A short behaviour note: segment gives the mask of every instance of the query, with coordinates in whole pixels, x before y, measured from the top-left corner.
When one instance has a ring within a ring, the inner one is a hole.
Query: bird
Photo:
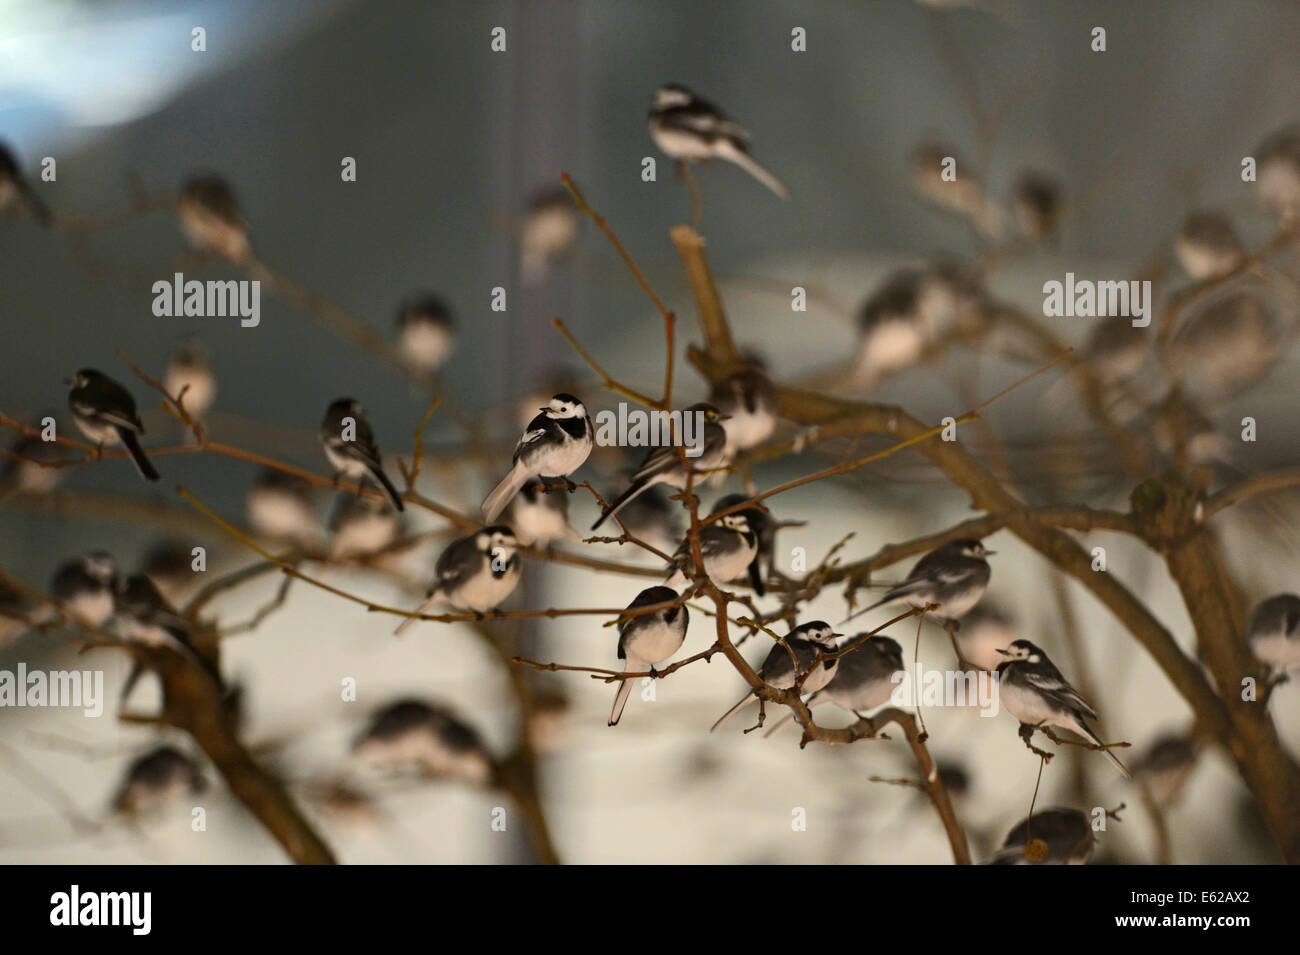
[[[415,614],[423,614],[441,600],[459,610],[480,613],[493,610],[512,593],[519,581],[522,560],[517,552],[518,542],[510,527],[503,525],[493,525],[453,541],[440,555],[435,566],[435,580],[424,603],[416,609]],[[400,635],[419,618],[411,615],[396,628],[395,633]]]
[[[816,664],[818,654],[834,652],[837,635],[825,621],[815,620],[795,627],[786,636],[783,645],[779,642],[772,647],[756,673],[764,682],[780,689],[790,689],[802,678],[801,692],[805,694],[816,693],[828,684],[837,670],[838,658],[825,659]],[[714,732],[724,723],[758,698],[751,690],[713,724],[709,732]],[[800,669],[797,675],[791,657],[792,652]]]
[[[103,626],[114,614],[118,579],[116,563],[111,555],[102,551],[97,551],[62,564],[56,569],[51,586],[51,593],[62,610],[77,620],[98,628]]]
[[[687,466],[683,467],[677,444],[662,445],[652,449],[635,472],[628,487],[611,503],[604,508],[601,515],[590,529],[596,530],[608,519],[649,488],[662,482],[683,490],[688,483],[688,468],[695,472],[710,471],[725,464],[727,437],[722,422],[724,418],[717,408],[705,401],[691,406],[683,413],[683,431],[688,430],[685,423],[688,418],[696,423],[694,433],[701,452],[695,457],[686,456]],[[681,441],[684,435],[677,434],[677,439]]]
[[[850,377],[855,388],[870,389],[884,378],[909,368],[921,361],[949,330],[973,327],[984,306],[984,292],[978,280],[954,264],[942,262],[924,267],[906,267],[890,272],[862,305],[858,314],[859,344]]]
[[[1027,169],[1019,175],[1013,188],[1012,203],[1012,212],[1016,227],[1023,238],[1038,241],[1053,236],[1058,229],[1063,212],[1061,187],[1056,180],[1042,173]]]
[[[749,526],[757,536],[757,553],[749,569],[749,579],[758,597],[766,595],[766,582],[775,565],[775,539],[777,530],[805,526],[805,521],[776,521],[769,511],[757,506],[751,506],[738,511],[747,517]],[[709,513],[713,516],[750,500],[749,494],[734,493],[721,497]]]
[[[656,91],[649,114],[650,133],[658,148],[672,158],[684,164],[716,157],[735,163],[781,198],[788,199],[788,190],[779,180],[754,160],[748,153],[749,134],[715,106],[679,84],[666,84]]]
[[[246,260],[251,252],[245,224],[237,201],[228,183],[219,176],[204,174],[189,179],[182,185],[177,205],[178,217],[183,234],[192,246],[202,251],[213,253],[236,262]]]
[[[1095,847],[1095,837],[1087,815],[1078,810],[1066,808],[1050,808],[1038,812],[1018,823],[1007,836],[1002,847],[991,860],[991,864],[1008,865],[1047,864],[1051,865],[1086,864]],[[1042,858],[1030,858],[1033,854],[1032,843],[1043,842]]]
[[[903,582],[893,587],[878,601],[851,614],[844,623],[882,605],[902,600],[914,607],[922,608],[930,604],[939,604],[935,615],[948,620],[957,620],[973,608],[987,589],[991,573],[987,558],[997,552],[987,550],[979,540],[959,539],[943,544],[920,559]]]
[[[36,193],[27,179],[21,175],[17,158],[6,144],[0,143],[0,211],[3,211],[16,202],[22,202],[35,219],[43,225],[48,226],[53,218],[48,206]]]
[[[437,371],[452,353],[455,345],[455,324],[449,307],[439,296],[430,292],[423,292],[412,296],[400,305],[397,316],[397,346],[403,360],[414,371],[427,375]]]
[[[164,387],[169,395],[181,401],[186,412],[195,420],[201,420],[214,402],[217,390],[215,376],[205,349],[201,345],[192,342],[181,345],[171,356],[165,372]]]
[[[1017,639],[1001,652],[1006,659],[996,669],[1000,704],[1024,725],[1033,726],[1053,725],[1069,730],[1096,746],[1104,745],[1087,724],[1086,719],[1097,719],[1096,712],[1065,679],[1043,651],[1028,640]],[[1101,752],[1128,779],[1131,775],[1121,761],[1108,749],[1102,748]]]
[[[870,711],[888,702],[899,683],[896,674],[905,673],[901,646],[889,636],[879,633],[874,635],[860,634],[852,638],[842,647],[835,673],[827,684],[808,698],[806,705],[811,709],[824,703],[832,703],[862,718]],[[794,717],[794,712],[789,710],[764,736],[770,736]]]
[[[620,619],[618,626],[619,634],[617,657],[625,661],[624,672],[649,671],[652,679],[656,675],[655,666],[669,658],[679,650],[684,641],[689,622],[689,611],[683,604]],[[665,586],[656,586],[642,590],[627,607],[628,611],[677,600],[679,595],[677,591]],[[608,722],[609,727],[617,725],[635,680],[625,679],[620,682]]]
[[[1234,270],[1245,260],[1246,248],[1228,216],[1212,212],[1192,213],[1184,223],[1175,242],[1175,254],[1185,272],[1197,282],[1222,278]]]
[[[86,368],[77,372],[72,381],[68,401],[75,423],[84,435],[99,446],[122,443],[142,477],[151,481],[159,481],[159,475],[149,460],[139,442],[138,437],[145,430],[137,414],[134,398],[122,385],[97,370]]]
[[[1275,131],[1257,146],[1254,152],[1256,163],[1256,190],[1259,203],[1280,213],[1284,221],[1291,221],[1300,211],[1300,124],[1292,124]]]
[[[568,523],[568,494],[539,480],[530,480],[513,499],[508,509],[510,526],[514,529],[519,542],[526,546],[563,539],[580,540],[582,536]]]
[[[757,566],[758,548],[758,536],[751,522],[753,508],[724,515],[716,520],[705,524],[700,528],[699,540],[705,575],[715,583],[723,584],[733,580],[748,570],[750,582],[760,597],[765,593]],[[683,586],[696,576],[692,543],[689,533],[674,552],[670,566],[669,586]]]
[[[320,542],[322,532],[314,508],[311,486],[299,478],[271,468],[263,468],[247,494],[245,509],[249,525],[254,532],[269,539],[305,546],[314,546]]]
[[[339,475],[344,475],[362,482],[368,477],[377,481],[397,512],[404,511],[404,505],[398,492],[383,470],[379,451],[370,426],[359,403],[354,399],[345,397],[336,400],[328,407],[321,425],[321,441],[326,456]]]
[[[495,521],[511,500],[528,481],[534,478],[565,478],[584,464],[593,449],[594,433],[590,419],[581,400],[566,392],[554,395],[529,424],[515,447],[511,469],[487,496],[482,505],[484,520],[489,523]]]
[[[1282,669],[1300,667],[1300,597],[1286,592],[1260,602],[1252,611],[1247,624],[1247,640],[1253,654],[1260,662]]]
[[[403,528],[403,518],[384,500],[341,493],[328,522],[331,536],[329,551],[331,559],[341,561],[372,556],[397,542]]]
[[[1282,321],[1274,297],[1263,281],[1253,276],[1245,276],[1207,298],[1174,332],[1167,347],[1166,367],[1172,377],[1202,397],[1225,397],[1254,386],[1278,363],[1285,340]]]
[[[49,493],[57,489],[63,478],[65,469],[57,465],[68,459],[62,447],[54,440],[47,441],[36,435],[18,432],[10,449],[0,481],[0,497],[11,493],[40,495]]]
[[[429,775],[455,778],[480,785],[487,784],[493,773],[493,761],[477,731],[462,720],[446,707],[416,699],[400,699],[382,708],[373,715],[369,724],[353,741],[352,755],[358,765],[394,770],[414,768]]]
[[[163,745],[150,750],[131,762],[112,801],[113,808],[120,813],[132,814],[159,809],[184,795],[201,793],[206,787],[206,782],[197,762],[171,745]]]
[[[576,246],[580,225],[579,211],[572,196],[565,186],[543,189],[532,196],[518,230],[520,276],[524,286],[537,286],[545,280],[553,264],[569,255]]]
[[[178,604],[201,578],[201,573],[195,571],[193,548],[190,543],[178,539],[164,538],[151,546],[146,552],[141,564],[141,572],[151,580],[167,601],[173,604]]]
[[[772,436],[778,424],[778,399],[775,387],[763,371],[755,366],[748,366],[732,373],[714,384],[709,400],[722,416],[722,424],[727,436],[726,461],[734,459],[736,452],[758,446]]]
[[[1172,802],[1179,795],[1195,769],[1199,749],[1195,739],[1181,732],[1170,732],[1158,736],[1134,762],[1132,771],[1133,779],[1158,806]]]
[[[133,574],[122,583],[116,596],[115,617],[119,631],[127,641],[151,648],[167,648],[184,656],[204,670],[220,685],[220,678],[214,666],[207,660],[196,653],[191,644],[191,623],[176,611],[149,577],[144,574]],[[143,673],[143,664],[136,662],[124,683],[120,699],[125,701]]]
[[[1003,658],[999,651],[1008,646],[1016,637],[1012,619],[1000,609],[983,604],[969,611],[962,619],[962,624],[955,638],[960,657],[969,663],[983,670],[995,671]]]

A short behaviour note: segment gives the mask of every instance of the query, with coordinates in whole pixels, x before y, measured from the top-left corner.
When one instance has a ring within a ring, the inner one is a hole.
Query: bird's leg
[[[944,624],[944,629],[948,635],[957,660],[959,669],[964,670],[973,670],[980,669],[969,662],[962,653],[956,638],[956,634],[960,627],[959,622],[953,619],[947,619]]]
[[[94,460],[98,461],[102,458],[103,450],[103,443],[101,440],[96,446],[95,451]]]
[[[648,671],[651,679],[659,679],[659,673],[653,665],[650,665]]]
[[[1032,744],[1032,737],[1035,730],[1040,729],[1042,724],[1036,724],[1020,723],[1018,733],[1020,737],[1030,751],[1041,758],[1046,762],[1050,761],[1054,754],[1047,752],[1036,747]]]

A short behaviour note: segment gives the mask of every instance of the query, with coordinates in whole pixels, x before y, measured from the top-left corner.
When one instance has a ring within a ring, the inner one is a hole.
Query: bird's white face
[[[739,513],[726,515],[720,520],[725,526],[741,534],[746,534],[750,533],[750,527],[748,519],[745,514]]]
[[[71,379],[72,383],[75,388],[83,388],[87,386],[91,378],[86,373],[78,373]]]
[[[1024,641],[1014,641],[1007,649],[998,651],[1004,655],[1007,661],[1025,661],[1031,663],[1039,663],[1041,658],[1032,645]]]
[[[550,401],[546,407],[542,409],[550,418],[581,418],[586,416],[585,406],[579,401],[566,399],[556,395]]]
[[[804,632],[805,638],[812,642],[824,647],[833,647],[837,636],[827,624],[822,626],[810,628]]]
[[[981,543],[977,542],[963,549],[962,554],[967,557],[978,559],[983,559],[992,553],[985,548]]]
[[[691,100],[690,94],[681,89],[669,87],[662,87],[655,94],[654,106],[658,111],[688,105]]]
[[[479,533],[478,538],[480,549],[493,558],[508,561],[513,557],[518,547],[518,542],[514,534],[503,531],[494,531],[490,533]]]
[[[109,554],[97,553],[86,557],[84,561],[85,572],[94,579],[104,583],[109,582],[114,576],[116,572],[115,561]]]

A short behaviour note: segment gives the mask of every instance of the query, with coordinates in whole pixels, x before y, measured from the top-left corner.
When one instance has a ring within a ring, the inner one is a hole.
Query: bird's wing
[[[1023,674],[1028,683],[1055,704],[1069,711],[1079,713],[1089,718],[1096,719],[1097,715],[1093,709],[1071,685],[1067,683],[1053,665],[1049,669],[1039,670],[1030,669]]]
[[[471,577],[479,568],[478,558],[479,554],[477,545],[472,535],[453,542],[442,552],[435,566],[437,585],[446,593],[458,587]]]
[[[663,445],[655,448],[649,452],[633,476],[633,482],[670,471],[680,466],[677,445]]]

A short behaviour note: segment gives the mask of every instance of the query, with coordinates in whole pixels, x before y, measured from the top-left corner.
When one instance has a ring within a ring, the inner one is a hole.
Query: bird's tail
[[[880,600],[856,611],[846,618],[837,626],[841,626],[861,615],[879,607],[891,601],[897,596],[891,592]]]
[[[426,613],[438,602],[441,597],[441,593],[439,589],[435,588],[430,594],[428,598],[413,612],[417,614],[422,614]],[[420,619],[417,617],[407,617],[394,631],[394,635],[399,635]]]
[[[757,697],[751,692],[744,697],[736,704],[720,717],[710,729],[710,733],[716,731],[720,726],[749,705],[757,700]]]
[[[611,712],[608,725],[617,726],[635,680],[629,679],[623,679],[620,683]],[[625,664],[625,672],[635,671],[635,662],[629,657]]]
[[[747,153],[742,149],[724,140],[719,154],[724,158],[738,165],[776,194],[779,198],[786,199],[790,198],[788,190],[778,179],[759,164]]]
[[[595,531],[610,517],[616,514],[649,486],[648,482],[642,481],[635,481],[604,510],[596,522],[592,525],[591,530]]]
[[[1131,779],[1131,773],[1109,748],[1100,750],[1125,778]],[[1100,746],[1104,745],[1100,739],[1080,719],[1076,721],[1080,728],[1081,735],[1095,745]]]
[[[134,662],[132,667],[124,683],[119,700],[119,705],[124,705],[144,672],[144,666],[138,662]]]
[[[482,504],[482,511],[485,521],[489,524],[493,523],[514,497],[523,487],[527,482],[530,476],[526,469],[516,464],[511,470],[486,497]]]
[[[400,512],[404,511],[404,505],[399,493],[395,487],[381,468],[373,468],[368,471],[381,486],[394,508]]]
[[[116,427],[116,431],[122,443],[142,477],[151,481],[159,480],[160,476],[147,457],[134,431],[121,427]]]

